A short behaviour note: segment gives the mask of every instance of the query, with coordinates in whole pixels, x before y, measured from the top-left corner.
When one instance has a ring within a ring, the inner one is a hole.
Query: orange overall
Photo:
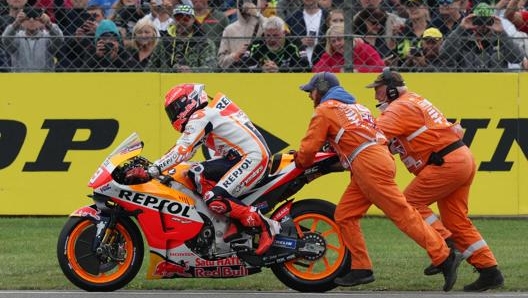
[[[391,141],[391,152],[399,154],[401,159],[408,169],[416,176],[406,188],[404,194],[408,202],[420,212],[425,221],[435,228],[445,238],[451,237],[457,249],[461,252],[468,262],[477,268],[486,268],[497,264],[496,259],[479,232],[468,217],[468,199],[470,187],[476,172],[476,165],[469,148],[460,143],[460,135],[453,124],[447,121],[443,114],[427,100],[415,93],[407,92],[392,102],[382,114],[377,118],[377,125]],[[430,161],[430,157],[433,152],[444,152],[443,163],[439,164]],[[441,222],[428,206],[436,202],[441,216]],[[455,150],[441,150],[449,146]],[[459,142],[459,146],[450,146]]]
[[[410,206],[394,181],[395,171],[395,165],[394,160],[387,148],[385,136],[375,129],[373,117],[368,109],[358,104],[347,104],[334,100],[329,100],[318,105],[312,118],[307,132],[301,143],[300,148],[295,157],[296,165],[301,168],[309,167],[312,163],[315,154],[327,140],[340,156],[343,165],[351,170],[351,180],[339,202],[335,214],[335,219],[340,227],[346,245],[352,255],[352,269],[372,269],[372,263],[368,254],[364,238],[360,226],[360,220],[372,204],[381,209],[394,223],[401,230],[426,250],[434,265],[440,265],[448,256],[450,251],[440,235],[423,220],[418,211]]]

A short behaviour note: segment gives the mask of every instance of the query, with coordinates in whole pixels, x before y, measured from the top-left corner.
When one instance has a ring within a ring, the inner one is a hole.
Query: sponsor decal
[[[249,168],[252,163],[252,159],[246,158],[243,162],[239,167],[230,173],[230,174],[222,184],[224,188],[228,189],[230,185],[234,182],[235,182],[238,177],[242,176],[243,173]]]
[[[188,277],[192,277],[192,275],[189,271],[190,267],[189,268],[188,262],[184,262],[183,259],[179,264],[171,262],[165,261],[159,262],[156,266],[153,275],[160,276],[167,278],[171,278],[175,276]]]
[[[243,264],[238,257],[234,256],[223,259],[215,260],[206,260],[199,258],[195,259],[196,268],[194,270],[194,277],[234,277],[247,276],[249,273],[247,268]]]
[[[70,217],[90,217],[95,219],[96,220],[100,220],[100,215],[99,217],[100,211],[87,206],[79,209],[78,209],[71,214]]]
[[[290,249],[295,249],[296,247],[296,243],[297,243],[294,239],[288,238],[284,238],[279,235],[277,235],[274,240],[273,245],[273,246]]]
[[[289,202],[285,205],[281,206],[277,213],[275,213],[272,219],[277,221],[278,220],[279,220],[290,213],[292,203],[290,202]]]
[[[208,267],[227,266],[242,265],[242,263],[238,257],[234,256],[233,257],[229,257],[224,259],[214,260],[206,260],[199,258],[198,257],[195,261],[196,267]]]
[[[238,277],[247,276],[249,273],[247,268],[243,266],[239,266],[225,267],[219,266],[221,267],[205,268],[194,268],[194,277],[216,277],[218,278],[223,277]]]
[[[178,202],[160,198],[141,193],[138,193],[126,190],[121,190],[118,195],[118,198],[132,202],[136,204],[144,206],[151,209],[156,209],[162,212],[180,216],[189,218],[191,216],[189,214],[190,206]]]
[[[45,119],[42,125],[42,130],[47,128],[48,132],[35,161],[29,161],[24,164],[21,172],[68,172],[71,163],[63,160],[69,152],[82,150],[89,151],[101,150],[109,147],[114,141],[119,129],[119,122],[115,119]],[[487,172],[502,171],[511,171],[514,162],[507,160],[513,146],[518,146],[524,155],[524,159],[528,158],[528,139],[523,137],[523,132],[528,131],[528,118],[500,118],[495,128],[502,132],[496,144],[491,144],[489,147],[492,151],[488,160],[480,161],[478,170]],[[0,170],[8,168],[17,158],[22,150],[27,134],[27,128],[24,123],[16,120],[0,119]],[[491,118],[462,118],[459,122],[465,130],[463,140],[466,145],[470,147],[478,133],[484,130],[493,130],[494,126],[490,128]],[[262,133],[272,152],[278,152],[289,145],[261,127],[256,126]],[[88,130],[90,135],[87,139],[79,141],[74,139],[79,130]],[[226,98],[222,98],[217,105],[224,108],[231,102]],[[452,123],[457,119],[447,119]],[[483,141],[490,142],[485,139]]]
[[[220,110],[224,110],[231,102],[228,98],[224,97],[222,97],[218,102],[215,107]]]

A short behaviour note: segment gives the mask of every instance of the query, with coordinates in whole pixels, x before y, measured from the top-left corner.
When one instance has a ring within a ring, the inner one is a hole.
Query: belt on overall
[[[465,145],[462,140],[457,140],[437,152],[432,152],[428,160],[427,164],[433,164],[438,166],[443,165],[444,161],[443,157],[450,153],[451,152]]]

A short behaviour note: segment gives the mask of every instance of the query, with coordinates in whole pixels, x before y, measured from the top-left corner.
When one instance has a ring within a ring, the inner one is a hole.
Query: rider
[[[190,169],[188,175],[195,181],[198,191],[211,211],[237,220],[245,227],[260,227],[262,231],[255,254],[260,255],[266,252],[273,243],[274,235],[280,231],[280,223],[263,216],[255,207],[245,205],[236,198],[245,193],[257,184],[267,172],[270,155],[269,149],[264,139],[245,113],[234,103],[223,94],[219,92],[209,104],[208,97],[203,84],[191,84],[187,83],[173,86],[165,96],[165,109],[174,129],[182,133],[175,146],[158,160],[146,171],[142,168],[134,168],[127,173],[127,179],[147,179],[160,176],[162,172],[171,168],[184,161],[191,159],[197,149],[203,144],[215,152],[217,158],[194,164]],[[232,222],[223,237],[226,241],[238,231]]]

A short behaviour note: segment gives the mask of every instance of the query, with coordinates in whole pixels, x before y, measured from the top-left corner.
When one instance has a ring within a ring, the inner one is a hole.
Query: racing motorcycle
[[[270,163],[269,174],[249,192],[239,198],[245,204],[255,206],[264,214],[271,213],[270,217],[281,223],[281,232],[277,234],[271,247],[264,255],[254,254],[260,232],[257,228],[245,228],[241,226],[238,234],[227,242],[223,236],[230,223],[229,218],[210,211],[196,190],[196,185],[186,174],[193,162],[183,162],[157,178],[139,184],[126,184],[125,173],[134,167],[147,168],[152,163],[140,155],[144,145],[137,134],[133,133],[114,150],[102,163],[88,182],[94,193],[90,195],[94,204],[79,208],[70,215],[59,236],[57,247],[58,262],[65,276],[76,286],[87,291],[114,291],[126,286],[136,275],[142,266],[144,255],[144,235],[150,253],[146,279],[193,278],[228,278],[248,276],[260,272],[263,267],[270,268],[274,275],[287,287],[302,292],[324,292],[336,287],[334,279],[349,272],[350,264],[350,254],[345,246],[340,232],[333,218],[335,204],[319,199],[307,199],[295,201],[291,197],[307,183],[325,174],[343,170],[335,153],[318,152],[311,168],[303,170],[296,168],[291,153],[275,153]]]

